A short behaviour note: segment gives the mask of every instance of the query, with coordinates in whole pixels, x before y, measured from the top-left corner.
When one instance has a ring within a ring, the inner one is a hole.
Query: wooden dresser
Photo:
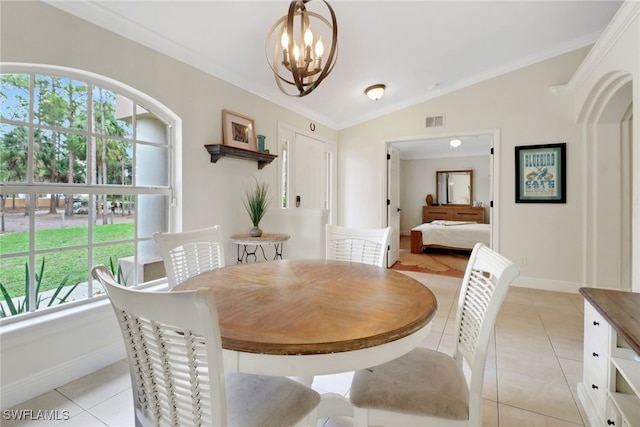
[[[423,206],[422,211],[422,223],[428,223],[437,220],[473,221],[480,223],[485,223],[484,215],[485,211],[483,207],[475,207],[463,205],[442,205],[438,206]]]

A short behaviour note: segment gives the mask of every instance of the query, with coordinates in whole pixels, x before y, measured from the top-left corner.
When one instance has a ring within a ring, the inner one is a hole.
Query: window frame
[[[168,197],[165,227],[166,231],[175,229],[181,218],[182,199],[181,182],[181,119],[167,107],[148,95],[125,84],[104,76],[81,70],[65,67],[37,64],[15,63],[0,63],[0,74],[27,74],[31,76],[42,75],[77,80],[88,84],[91,88],[100,87],[133,101],[134,106],[141,106],[165,123],[167,132],[167,147],[169,169],[167,186],[154,186],[98,184],[91,181],[88,175],[85,184],[72,184],[35,182],[33,175],[33,156],[29,156],[28,161],[26,182],[1,182],[0,193],[7,194],[15,193],[32,195],[45,194],[88,194],[93,201],[97,195],[135,195],[163,195]],[[0,324],[7,324],[29,319],[57,311],[69,309],[106,298],[104,295],[93,295],[93,278],[88,274],[88,289],[86,297],[76,301],[72,301],[46,308],[36,309],[33,292],[29,292],[31,297],[30,311],[0,319]],[[35,203],[29,203],[29,251],[12,253],[11,257],[28,257],[30,268],[30,282],[35,283],[36,258],[56,251],[61,248],[35,249],[35,232],[36,228]],[[33,144],[34,129],[54,129],[54,127],[43,125],[34,119],[34,81],[33,77],[30,81],[30,96],[29,117],[27,123],[2,118],[2,123],[14,126],[26,126],[29,132],[29,146]],[[152,242],[152,236],[139,237],[139,213],[136,205],[134,233],[133,237],[124,241],[115,241],[116,244],[129,243],[134,246],[134,266],[138,264],[140,242]],[[92,256],[94,247],[105,246],[115,242],[101,243],[89,239],[86,245],[82,245],[80,249],[86,249],[89,257],[86,264],[90,268],[94,263]],[[85,135],[88,141],[96,132],[89,125],[87,130],[77,131],[72,133]],[[147,142],[136,138],[136,131],[134,126],[130,140],[133,146]],[[89,237],[91,237],[94,217],[92,213],[87,216]],[[157,284],[158,280],[137,285],[141,287]],[[92,103],[92,91],[88,91],[88,105]],[[133,268],[134,276],[137,269]]]

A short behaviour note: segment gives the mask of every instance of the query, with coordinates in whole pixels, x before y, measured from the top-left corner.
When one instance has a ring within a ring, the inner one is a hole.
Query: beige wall
[[[277,152],[277,125],[285,124],[294,129],[308,129],[310,120],[203,72],[74,17],[44,3],[31,1],[13,2],[1,1],[0,6],[0,62],[48,64],[87,71],[119,81],[157,100],[182,119],[181,160],[177,166],[182,169],[182,224],[184,229],[193,229],[221,223],[226,236],[249,231],[251,224],[242,204],[245,187],[253,182],[252,176],[269,183],[273,191],[277,190],[278,172],[275,162],[259,171],[255,162],[228,158],[212,163],[203,145],[222,142],[221,111],[227,109],[255,118],[256,132],[266,135],[266,147],[273,153]],[[124,357],[122,341],[108,303],[70,315],[58,316],[1,330],[1,404],[3,409],[89,373]],[[317,123],[315,134],[319,139],[337,141],[337,132]],[[236,247],[229,241],[225,249],[227,263],[235,262]],[[284,216],[270,220],[275,232],[278,221],[288,219]],[[318,239],[316,250],[309,253],[317,253],[322,240]],[[289,241],[285,251],[293,247]]]
[[[254,118],[257,132],[266,135],[266,148],[277,154],[277,123],[283,123],[295,128],[308,129],[310,120],[205,73],[40,2],[2,2],[0,60],[7,62],[18,62],[50,64],[88,71],[111,78],[130,86],[161,102],[182,119],[182,191],[183,203],[182,222],[184,229],[193,229],[220,223],[227,235],[249,231],[251,224],[242,204],[245,187],[251,184],[253,176],[270,184],[274,192],[277,188],[278,172],[276,161],[259,171],[255,162],[225,158],[213,164],[203,145],[222,142],[221,110],[226,109]],[[321,139],[335,141],[338,133],[318,123],[314,133]],[[233,255],[235,248],[229,243],[226,249],[227,254]]]
[[[455,134],[464,134],[481,129],[497,129],[499,134],[495,144],[496,183],[494,200],[496,204],[492,217],[497,218],[498,249],[512,260],[526,259],[526,265],[521,266],[521,276],[516,280],[520,284],[556,288],[560,290],[575,290],[582,281],[583,268],[581,252],[583,220],[582,216],[583,198],[581,149],[578,126],[574,122],[572,97],[568,94],[558,95],[551,93],[550,87],[567,83],[590,49],[584,48],[469,87],[344,130],[339,131],[339,184],[340,192],[338,222],[345,225],[377,226],[384,223],[385,178],[384,157],[385,140],[418,135],[433,136],[432,132]],[[567,142],[567,204],[515,204],[514,146],[543,144]],[[425,115],[445,114],[445,129],[428,130],[424,127]],[[378,185],[361,188],[361,182],[372,182]]]
[[[559,288],[574,288],[584,280],[584,261],[581,249],[585,239],[583,212],[585,200],[581,131],[576,122],[576,100],[571,92],[552,93],[549,88],[567,83],[590,49],[584,48],[337,132],[318,124],[316,134],[321,138],[338,141],[338,223],[342,225],[379,226],[385,223],[385,178],[384,141],[393,138],[422,135],[433,136],[424,126],[424,117],[433,114],[446,114],[446,128],[437,132],[462,133],[484,129],[497,130],[495,208],[492,216],[497,218],[498,249],[513,260],[527,259],[520,278],[548,281]],[[267,148],[276,152],[278,122],[306,130],[308,119],[186,65],[39,2],[2,2],[2,38],[0,48],[2,61],[54,64],[91,71],[125,83],[157,99],[182,118],[182,168],[183,226],[188,229],[221,223],[228,234],[244,231],[251,226],[240,201],[245,187],[253,175],[277,187],[278,170],[273,164],[259,171],[254,163],[226,158],[213,165],[202,145],[221,141],[221,110],[226,108],[255,118],[257,131],[267,136]],[[514,146],[567,141],[568,167],[567,204],[515,204],[514,199]],[[618,50],[612,49],[613,58],[626,58],[625,68],[633,68],[635,62]],[[236,249],[229,245],[226,253],[231,253]]]
[[[588,259],[583,249],[587,239],[584,210],[590,200],[585,183],[584,129],[575,122],[578,112],[602,77],[617,70],[627,70],[637,83],[639,75],[640,29],[636,19],[605,54],[594,59],[581,80],[567,91],[552,92],[548,88],[567,83],[589,50],[584,48],[337,132],[318,124],[316,134],[323,139],[338,141],[338,223],[342,225],[377,226],[385,224],[385,140],[408,136],[434,136],[424,128],[424,116],[446,114],[446,132],[462,134],[479,130],[496,130],[495,208],[492,216],[497,219],[498,249],[512,260],[526,259],[518,284],[573,291],[584,282]],[[271,165],[259,171],[254,163],[226,158],[213,165],[202,145],[221,141],[221,110],[226,108],[255,118],[258,132],[267,136],[267,147],[275,153],[278,121],[305,130],[310,120],[195,69],[39,2],[1,2],[0,20],[0,61],[52,64],[85,70],[115,79],[157,99],[182,118],[182,167],[183,223],[186,230],[221,223],[229,235],[251,227],[240,203],[244,188],[253,174],[276,187],[278,170]],[[35,325],[37,333],[20,327],[2,331],[2,409],[106,365],[123,356],[122,345],[106,304],[97,314],[84,310],[82,318],[58,318]],[[514,199],[514,146],[558,142],[567,142],[567,204],[515,204]],[[633,217],[633,246],[637,255],[640,251],[640,146],[637,119],[633,123]],[[640,100],[640,85],[634,83],[633,97]],[[636,254],[634,278],[636,285],[639,277]],[[233,255],[235,248],[227,247],[227,254]]]
[[[412,138],[475,133],[478,129],[495,131],[493,217],[495,248],[519,265],[521,272],[516,285],[571,291],[585,285],[640,290],[640,155],[640,126],[633,109],[628,110],[629,103],[640,98],[640,2],[626,1],[592,51],[588,48],[580,49],[346,129],[339,131],[339,185],[340,191],[338,222],[344,225],[378,226],[385,223],[385,146],[387,141]],[[514,146],[567,142],[567,204],[515,204]],[[424,126],[425,116],[445,114],[445,128],[427,130]],[[624,184],[622,189],[615,188],[610,182]],[[378,185],[362,187],[363,181]]]

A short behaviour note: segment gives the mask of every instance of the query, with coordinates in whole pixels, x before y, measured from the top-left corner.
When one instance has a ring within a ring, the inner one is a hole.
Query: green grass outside
[[[45,258],[45,266],[41,288],[41,292],[55,288],[61,283],[65,276],[69,274],[68,285],[86,281],[89,275],[88,254],[87,249],[64,250],[68,247],[88,244],[88,234],[87,227],[70,227],[42,230],[36,231],[36,243],[37,249],[62,248],[58,251],[36,257],[36,272],[40,271],[41,261]],[[7,289],[12,297],[22,296],[25,292],[25,263],[29,261],[27,257],[14,257],[0,260],[0,281]],[[115,224],[99,225],[94,227],[94,242],[106,242],[132,239],[134,234],[134,223],[128,224]],[[134,243],[126,243],[94,248],[94,263],[109,265],[109,257],[114,260],[133,255],[134,251]],[[27,251],[29,243],[29,232],[18,232],[9,234],[0,235],[0,253],[5,254]]]

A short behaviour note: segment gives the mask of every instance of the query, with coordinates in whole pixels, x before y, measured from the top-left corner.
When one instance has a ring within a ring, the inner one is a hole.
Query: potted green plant
[[[246,197],[243,201],[245,207],[248,213],[253,226],[250,232],[251,237],[260,237],[263,231],[259,228],[259,224],[266,212],[268,204],[270,200],[269,189],[268,184],[259,182],[256,180],[254,187],[246,190]]]

